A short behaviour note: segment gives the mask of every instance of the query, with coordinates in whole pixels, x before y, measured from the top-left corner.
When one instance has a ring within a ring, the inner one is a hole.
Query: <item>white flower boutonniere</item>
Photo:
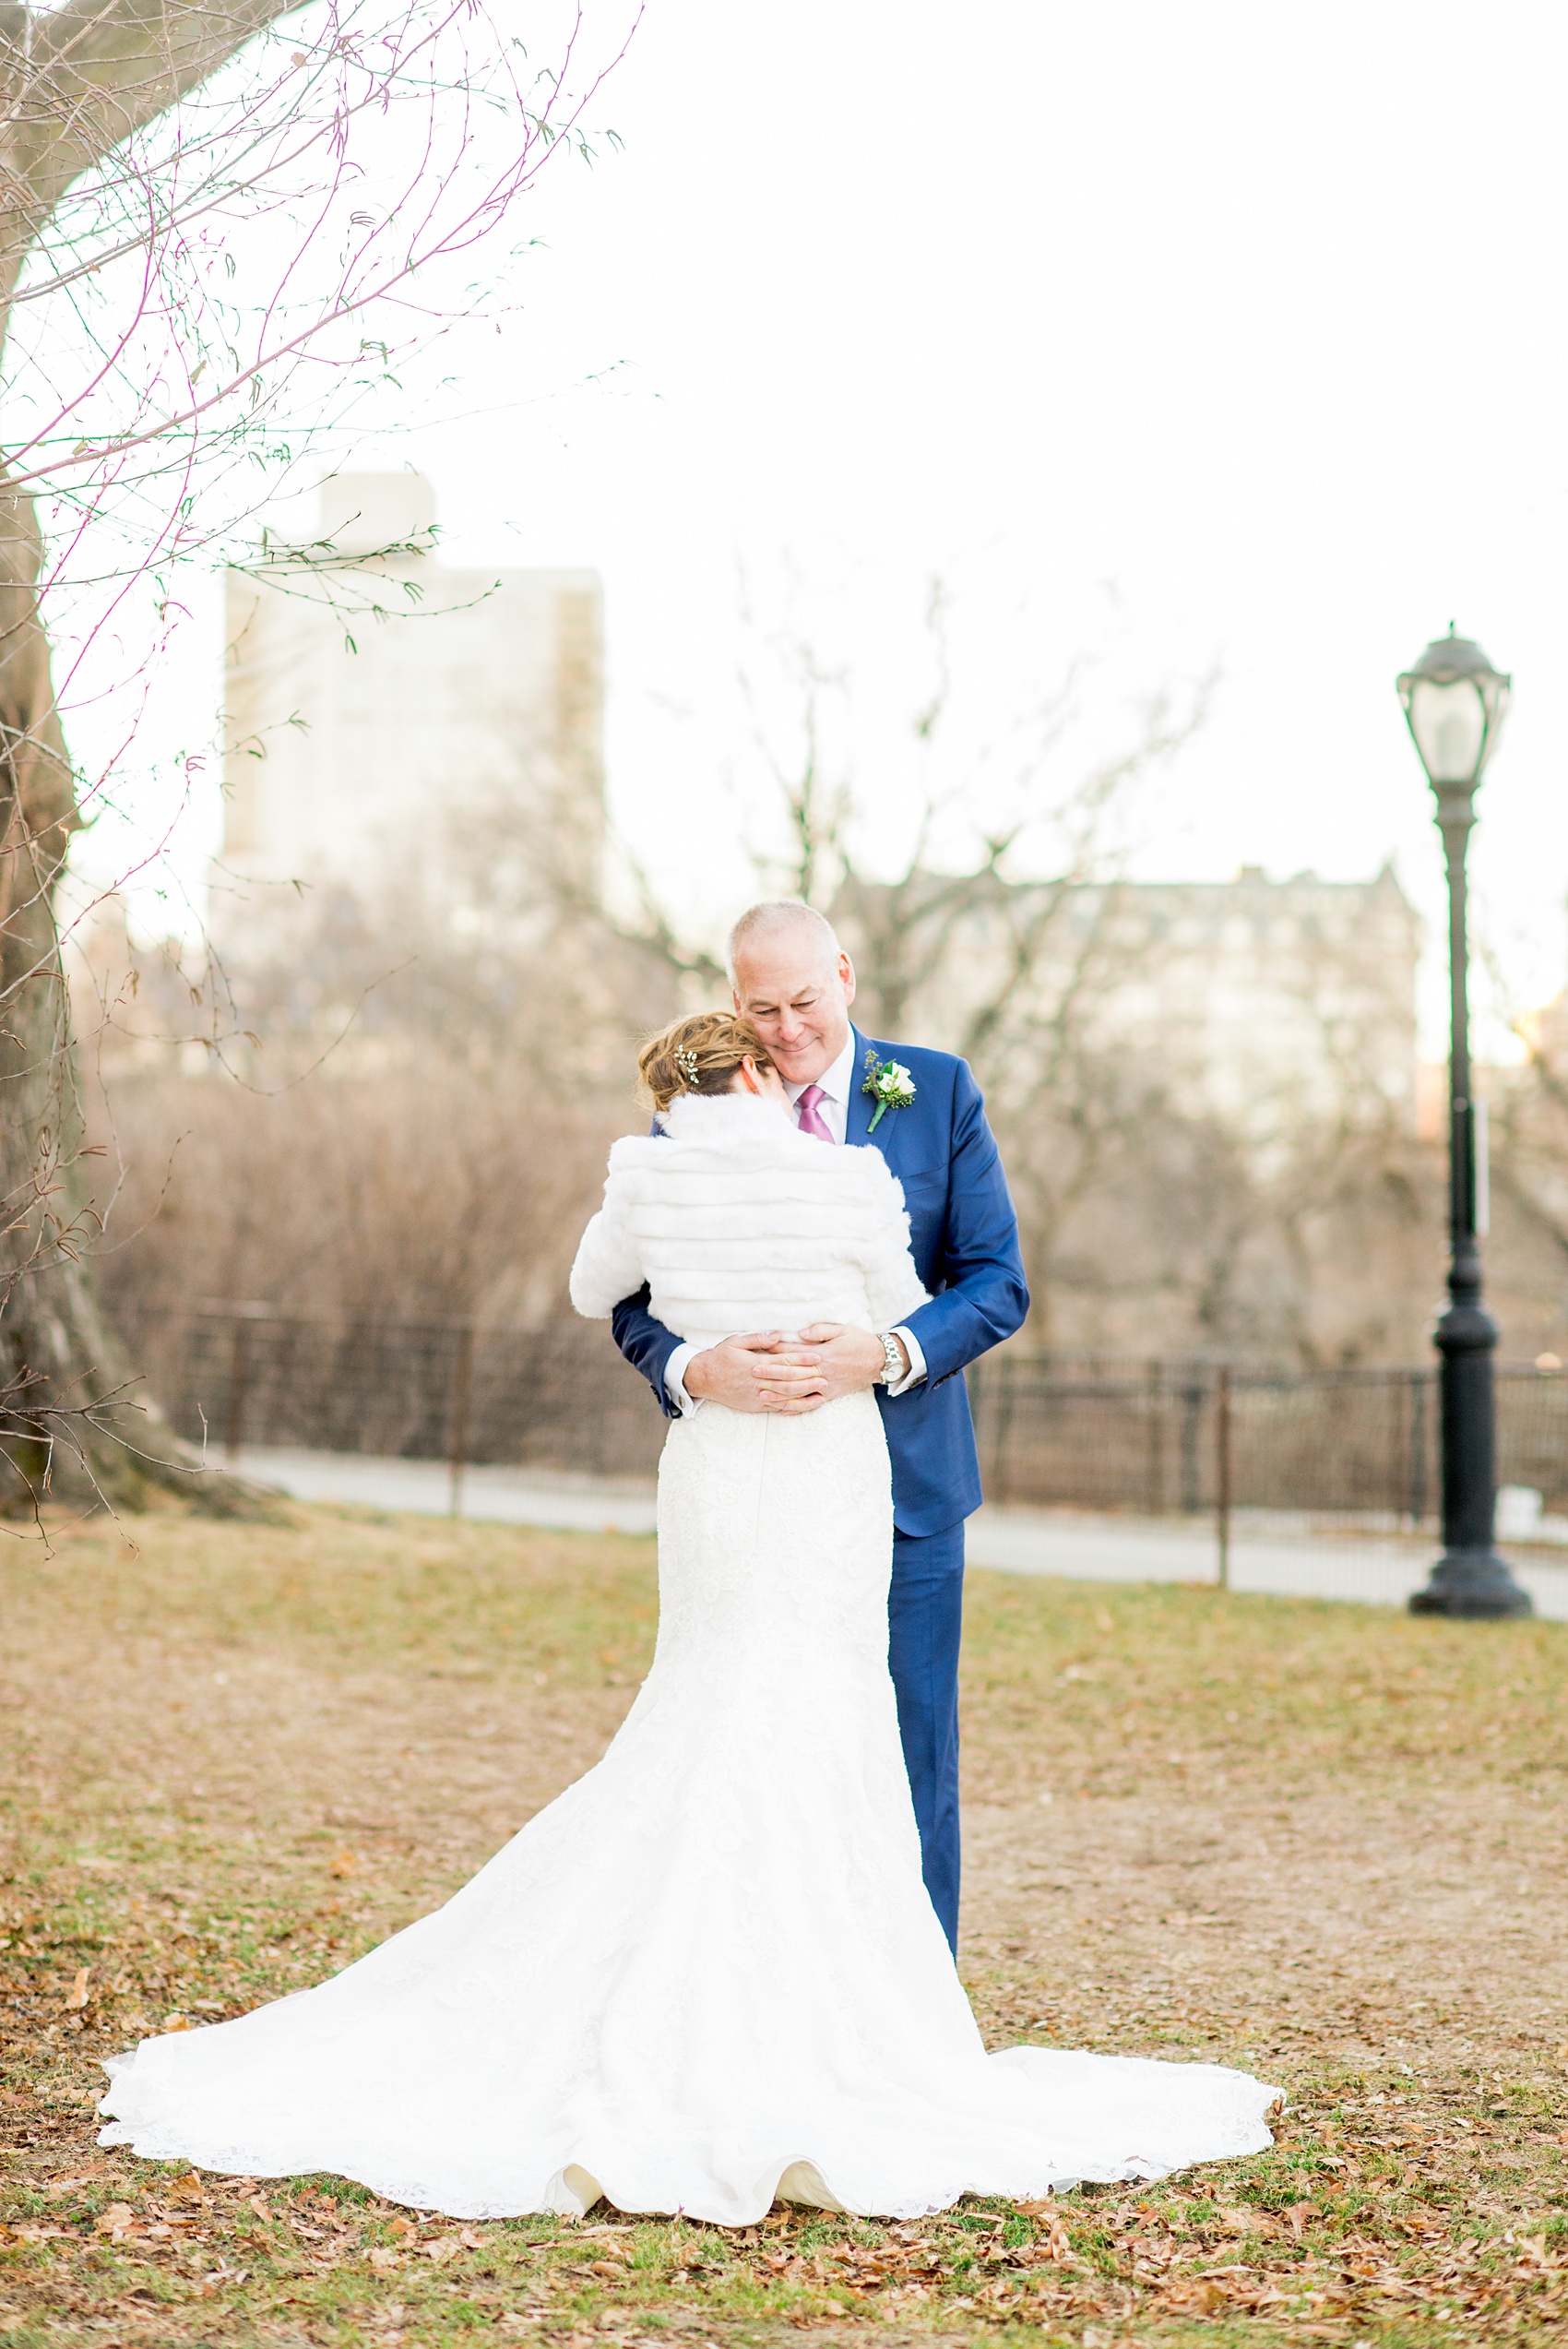
[[[887,1109],[907,1107],[916,1098],[916,1087],[909,1070],[897,1062],[881,1063],[874,1052],[868,1050],[865,1058],[865,1075],[861,1091],[876,1100],[877,1106],[869,1125],[868,1133],[874,1131]]]

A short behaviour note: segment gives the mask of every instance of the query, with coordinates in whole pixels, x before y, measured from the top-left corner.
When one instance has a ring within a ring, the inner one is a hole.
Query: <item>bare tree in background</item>
[[[52,603],[89,602],[99,643],[149,578],[161,586],[283,483],[314,434],[346,426],[396,363],[446,323],[429,272],[458,263],[501,227],[548,157],[577,139],[600,75],[572,77],[574,33],[552,73],[521,79],[518,48],[465,0],[403,0],[390,8],[328,0],[305,13],[291,42],[278,28],[289,1],[73,0],[53,11],[7,6],[0,32],[6,101],[0,190],[0,328],[6,352],[0,450],[0,794],[5,805],[0,900],[0,1441],[11,1475],[0,1507],[31,1507],[46,1487],[76,1499],[134,1501],[151,1484],[192,1489],[192,1462],[151,1408],[128,1403],[129,1366],[102,1318],[89,1266],[99,1217],[84,1165],[84,1117],[62,960],[57,896],[69,840],[104,785],[73,771],[61,715],[78,675],[53,676],[47,619]],[[401,125],[391,177],[366,189],[357,141],[390,116]],[[194,1488],[208,1507],[244,1506],[241,1488],[214,1477]],[[246,292],[233,246],[244,229],[266,280]],[[498,113],[504,127],[497,161],[484,119]]]
[[[864,855],[871,825],[852,778],[826,761],[824,701],[846,687],[804,642],[786,640],[775,650],[794,681],[798,715],[791,745],[780,752],[759,724],[759,744],[779,807],[781,848],[757,859],[763,882],[829,912],[857,966],[857,1017],[869,1031],[896,1037],[911,1031],[960,1054],[975,1067],[1007,1160],[1035,1300],[1029,1335],[1048,1342],[1059,1246],[1075,1210],[1135,1135],[1146,1135],[1152,1091],[1146,1073],[1108,1050],[1095,1013],[1106,990],[1127,978],[1147,948],[1131,941],[1123,917],[1123,806],[1142,781],[1169,763],[1205,724],[1212,680],[1182,701],[1159,696],[1142,711],[1125,748],[1063,784],[1061,772],[1077,681],[1073,666],[1004,754],[1005,779],[945,776],[935,757],[954,696],[945,590],[933,582],[925,613],[932,685],[908,727],[905,841],[896,870]],[[973,852],[965,865],[940,869],[941,847],[966,816]]]

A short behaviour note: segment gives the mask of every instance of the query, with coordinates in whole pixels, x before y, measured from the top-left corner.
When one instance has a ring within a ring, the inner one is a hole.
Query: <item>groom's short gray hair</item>
[[[793,928],[809,929],[832,960],[837,959],[842,948],[833,926],[821,912],[802,900],[783,899],[759,901],[747,909],[731,927],[727,945],[727,958],[730,978],[734,983],[737,955],[750,941],[776,930]]]

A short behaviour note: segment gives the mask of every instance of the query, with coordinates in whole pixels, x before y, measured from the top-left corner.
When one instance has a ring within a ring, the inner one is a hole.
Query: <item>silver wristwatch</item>
[[[885,1353],[885,1366],[876,1383],[890,1387],[899,1382],[907,1374],[907,1365],[898,1341],[891,1334],[884,1334],[882,1338]]]

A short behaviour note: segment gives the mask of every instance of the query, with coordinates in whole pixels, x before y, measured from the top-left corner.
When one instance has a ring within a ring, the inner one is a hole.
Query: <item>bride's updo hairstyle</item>
[[[691,1015],[676,1020],[646,1042],[638,1056],[639,1078],[659,1112],[683,1092],[716,1096],[729,1091],[742,1061],[750,1056],[761,1070],[774,1066],[762,1039],[748,1020],[730,1012],[713,1011]]]

